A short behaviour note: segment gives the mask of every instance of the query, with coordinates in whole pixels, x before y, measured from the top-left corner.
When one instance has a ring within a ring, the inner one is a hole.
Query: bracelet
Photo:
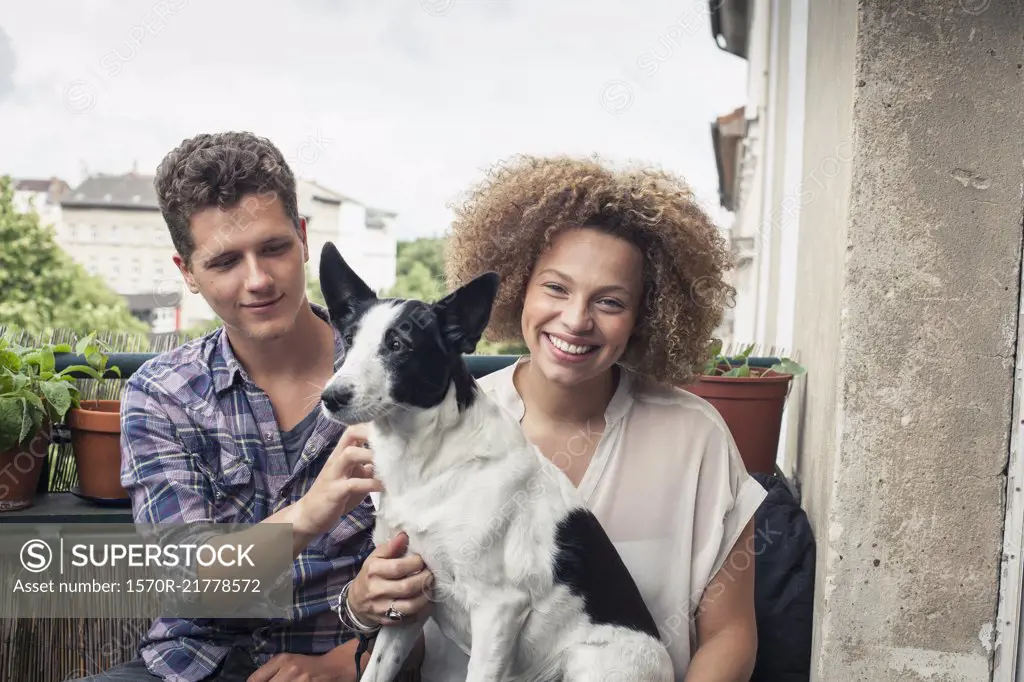
[[[375,632],[379,630],[381,626],[379,624],[368,626],[362,623],[355,615],[352,611],[348,598],[348,585],[345,589],[344,603],[347,614],[350,619],[357,629],[363,632]]]
[[[348,591],[353,581],[349,581],[342,588],[337,599],[335,610],[343,624],[347,626],[358,633],[365,634],[370,634],[375,633],[380,630],[381,625],[368,626],[362,623],[354,614],[351,609],[348,599]]]

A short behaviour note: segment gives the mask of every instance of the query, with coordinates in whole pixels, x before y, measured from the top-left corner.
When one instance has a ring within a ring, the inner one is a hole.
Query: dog
[[[320,282],[331,323],[344,337],[347,352],[321,394],[322,409],[341,424],[367,423],[375,473],[384,488],[376,514],[374,540],[379,546],[401,530],[408,535],[408,550],[420,554],[434,576],[431,614],[441,631],[469,650],[468,682],[510,680],[586,682],[617,681],[672,682],[672,664],[655,623],[627,569],[594,515],[586,509],[569,479],[529,443],[520,426],[478,387],[462,356],[474,351],[487,325],[500,280],[496,273],[484,273],[435,303],[378,297],[348,265],[334,245],[328,242],[321,253]],[[400,670],[421,634],[425,616],[386,626],[379,631],[363,682],[391,682]]]

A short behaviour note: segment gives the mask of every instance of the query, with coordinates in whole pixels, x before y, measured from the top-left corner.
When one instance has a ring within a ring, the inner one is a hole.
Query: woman
[[[491,341],[522,339],[530,351],[514,364],[481,380],[484,390],[520,422],[529,440],[568,476],[610,536],[630,570],[669,647],[679,681],[749,680],[756,655],[752,519],[766,492],[747,472],[724,422],[709,404],[676,386],[690,381],[703,359],[731,288],[724,278],[730,260],[724,240],[682,181],[655,170],[615,171],[593,160],[522,157],[493,169],[458,210],[448,243],[447,272],[452,287],[490,269],[503,279],[487,333]],[[423,679],[442,681],[465,679],[466,654],[429,622],[426,632]]]

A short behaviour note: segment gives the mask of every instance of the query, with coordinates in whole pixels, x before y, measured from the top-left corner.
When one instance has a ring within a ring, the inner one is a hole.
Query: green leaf
[[[25,374],[17,374],[13,373],[8,370],[0,371],[0,393],[20,393],[26,389],[30,382],[30,377]]]
[[[733,368],[724,374],[723,376],[728,377],[750,377],[750,368],[748,364],[744,364]]]
[[[92,367],[99,371],[103,371],[106,360],[106,356],[101,352],[97,350],[89,350],[86,354],[86,362]]]
[[[18,443],[24,443],[28,437],[32,433],[33,425],[33,421],[28,402],[24,397],[20,401],[21,409]]]
[[[0,452],[7,451],[19,442],[18,437],[21,431],[22,415],[22,401],[17,398],[0,398]]]
[[[37,395],[28,391],[24,391],[20,396],[25,400],[37,411],[41,412],[45,411],[45,407],[41,398]]]
[[[13,351],[8,350],[0,350],[0,368],[4,368],[16,372],[21,369],[22,363],[21,357]]]
[[[94,331],[89,334],[78,341],[75,347],[76,353],[80,355],[86,355],[95,341],[96,332]]]
[[[32,438],[39,433],[42,426],[44,417],[47,413],[45,411],[41,412],[40,411],[32,410],[30,414],[32,420],[32,424],[30,433]]]
[[[35,394],[26,391],[23,395],[26,401],[27,414],[29,422],[28,427],[28,435],[33,435],[38,432],[44,418],[49,412],[42,400]]]
[[[55,359],[52,347],[45,347],[40,350],[40,365],[41,371],[51,376],[55,370]]]
[[[62,419],[71,406],[72,397],[67,384],[61,381],[45,381],[40,384],[40,388],[48,403],[52,406],[54,413],[52,416]]]
[[[53,345],[52,349],[54,353],[68,353],[72,352],[72,348],[70,344],[64,343]]]
[[[794,376],[798,376],[803,374],[807,371],[803,366],[798,363],[787,358],[782,358],[778,363],[774,364],[771,368],[772,371],[781,374],[789,374]]]
[[[92,367],[85,365],[71,365],[62,370],[61,375],[61,379],[73,381],[74,377],[69,376],[75,372],[81,372],[95,379],[102,379],[102,374],[97,370]]]

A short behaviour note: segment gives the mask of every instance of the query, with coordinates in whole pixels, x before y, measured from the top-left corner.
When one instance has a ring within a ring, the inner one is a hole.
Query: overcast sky
[[[297,173],[371,205],[398,211],[399,237],[442,234],[451,216],[447,205],[492,163],[516,153],[598,153],[616,161],[635,160],[658,165],[687,177],[707,207],[717,212],[717,179],[709,131],[710,120],[745,103],[746,62],[719,49],[711,36],[705,0],[306,0],[300,2],[167,0],[40,0],[33,3],[6,2],[0,17],[0,174],[63,178],[75,185],[89,172],[153,172],[163,155],[184,138],[202,132],[244,128],[272,139],[292,162]]]

